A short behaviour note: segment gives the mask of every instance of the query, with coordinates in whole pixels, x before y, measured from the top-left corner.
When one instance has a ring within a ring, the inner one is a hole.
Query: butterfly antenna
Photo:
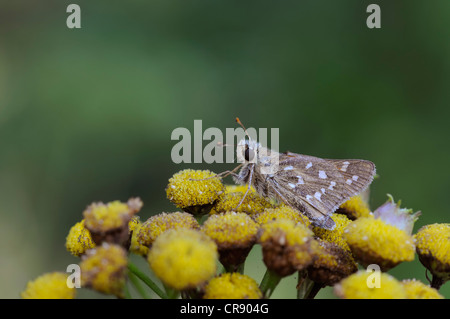
[[[251,139],[251,138],[246,129],[238,117],[236,117],[236,122],[243,128],[245,133],[247,136],[250,141]]]
[[[233,144],[225,143],[219,141],[218,143],[217,141],[217,146],[222,147],[226,147],[231,146],[233,147],[234,145]]]

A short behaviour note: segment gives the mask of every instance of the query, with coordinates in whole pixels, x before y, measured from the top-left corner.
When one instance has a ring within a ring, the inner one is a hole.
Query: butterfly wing
[[[280,156],[279,168],[277,173],[272,178],[268,179],[271,186],[275,194],[286,204],[303,213],[308,216],[315,225],[325,228],[330,229],[334,228],[334,221],[329,217],[340,205],[351,197],[364,190],[371,182],[375,173],[375,167],[372,162],[361,160],[330,160],[287,152]]]

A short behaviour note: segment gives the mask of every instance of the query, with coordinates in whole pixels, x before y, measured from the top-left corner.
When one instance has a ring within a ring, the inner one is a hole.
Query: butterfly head
[[[238,144],[237,147],[237,155],[240,162],[247,163],[254,163],[257,161],[258,155],[258,150],[260,146],[258,142],[248,139],[243,138]]]

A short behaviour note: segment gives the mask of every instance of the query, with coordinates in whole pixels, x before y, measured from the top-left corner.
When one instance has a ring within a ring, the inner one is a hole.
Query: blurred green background
[[[381,7],[382,29],[368,29],[366,8],[372,1],[127,1],[75,1],[81,7],[82,29],[68,29],[66,8],[70,1],[0,1],[0,271],[1,277],[0,298],[17,298],[27,282],[45,272],[66,269],[67,265],[79,261],[64,250],[65,238],[71,226],[81,219],[83,209],[93,201],[127,200],[130,196],[141,196],[145,205],[140,217],[143,221],[154,213],[177,210],[165,197],[165,187],[172,174],[183,168],[199,168],[217,171],[233,168],[233,164],[174,164],[171,160],[171,132],[178,127],[193,129],[194,118],[203,120],[203,127],[237,127],[233,119],[238,115],[247,127],[280,128],[280,149],[327,158],[363,158],[375,161],[380,178],[371,185],[371,205],[373,209],[385,202],[387,192],[402,200],[402,206],[423,212],[413,231],[426,224],[450,221],[446,200],[450,186],[449,109],[450,59],[450,1],[376,1]],[[402,264],[389,272],[400,279],[416,278],[426,282],[425,271],[416,257],[415,261]],[[259,251],[255,248],[245,270],[259,281],[264,271]],[[278,299],[295,297],[294,277],[283,280],[273,296]],[[450,286],[448,282],[440,291],[450,298]],[[329,288],[318,297],[334,297]]]

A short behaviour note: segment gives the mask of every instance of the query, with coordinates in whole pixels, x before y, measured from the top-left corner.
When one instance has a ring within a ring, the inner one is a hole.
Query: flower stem
[[[267,269],[265,274],[262,280],[260,285],[260,289],[266,298],[270,298],[274,290],[275,289],[282,278],[282,277],[277,274],[271,270]]]
[[[298,276],[297,295],[297,299],[314,299],[314,298],[323,286],[311,280],[308,276],[306,272],[303,272],[299,271]]]
[[[445,282],[442,278],[433,274],[432,279],[430,285],[431,287],[437,289],[435,290],[439,290],[441,287]]]
[[[168,296],[152,281],[150,277],[149,277],[141,271],[133,264],[130,261],[128,264],[128,268],[132,274],[133,274],[141,280],[151,289],[160,297],[163,299],[168,299]]]
[[[179,291],[168,286],[164,284],[164,286],[168,299],[177,299],[179,297],[180,293]]]
[[[145,299],[150,299],[150,297],[147,292],[142,286],[141,283],[138,278],[134,273],[130,272],[129,274],[129,278],[131,282],[140,295]]]
[[[298,276],[297,295],[297,299],[314,299],[314,298],[323,286],[320,284],[318,284],[313,281],[308,277],[306,272],[299,272]]]
[[[129,291],[129,289],[127,285],[128,284],[125,284],[123,290],[124,298],[127,299],[132,299],[131,295]]]
[[[236,272],[242,274],[244,273],[245,262],[242,263],[238,265],[228,265],[224,266],[224,272],[228,272],[231,273]]]

